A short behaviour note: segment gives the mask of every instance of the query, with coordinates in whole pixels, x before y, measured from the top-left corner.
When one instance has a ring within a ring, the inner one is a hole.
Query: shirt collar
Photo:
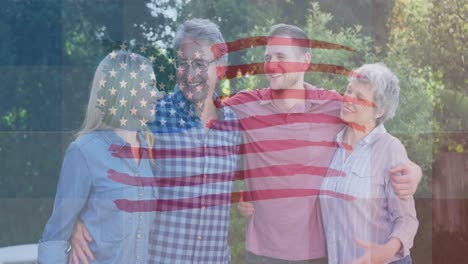
[[[125,146],[127,145],[128,146],[129,144],[123,140],[120,136],[117,135],[113,129],[101,129],[103,130],[99,130],[95,131],[98,132],[109,145],[113,145],[113,149],[118,152],[119,151]],[[141,131],[137,131],[137,136],[139,140],[141,148],[148,148],[148,144],[145,139],[143,134]]]
[[[303,86],[307,94],[306,93],[306,98],[307,98],[304,103],[304,112],[309,110],[313,105],[315,100],[311,100],[310,97],[311,97],[309,93],[315,93],[321,90],[308,83],[304,82]],[[272,104],[272,88],[267,88],[269,89],[265,89],[263,93],[260,93],[260,97],[259,104],[261,105],[265,105]],[[296,105],[295,107],[292,108],[296,108]]]
[[[360,145],[364,145],[371,144],[377,140],[380,135],[386,133],[386,130],[383,124],[381,124],[375,128],[361,140],[358,144]],[[347,128],[347,126],[341,130],[336,136],[335,139],[337,143],[340,147],[343,147],[343,137],[345,132]]]
[[[196,114],[196,109],[195,104],[187,99],[183,94],[178,85],[176,85],[174,89],[174,93],[171,95],[173,98],[174,102],[185,102],[189,107],[187,112],[191,111]],[[213,94],[212,98],[217,110],[217,115],[220,120],[224,119],[224,112],[223,110],[225,106],[223,104],[221,99],[215,91]],[[201,117],[197,116],[196,116],[198,120]]]

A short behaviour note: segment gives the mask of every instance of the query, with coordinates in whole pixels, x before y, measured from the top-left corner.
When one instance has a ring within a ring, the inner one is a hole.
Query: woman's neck
[[[130,131],[117,128],[114,129],[114,130],[116,134],[120,136],[122,139],[133,147],[139,147],[140,145],[140,143],[137,136],[137,132],[135,131]]]
[[[366,136],[375,128],[375,124],[374,126],[367,126],[366,125],[364,129],[356,129],[351,126],[348,125],[343,136],[343,143],[353,147]]]

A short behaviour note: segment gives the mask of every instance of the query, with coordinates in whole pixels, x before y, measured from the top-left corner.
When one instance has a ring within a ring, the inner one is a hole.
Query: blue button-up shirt
[[[211,128],[205,128],[196,114],[194,105],[185,98],[177,87],[174,94],[169,94],[157,103],[156,120],[150,127],[155,135],[155,147],[161,155],[156,157],[155,175],[157,178],[182,179],[172,186],[158,187],[160,201],[180,201],[182,205],[189,205],[186,209],[168,206],[157,212],[150,236],[150,256],[149,263],[195,263],[212,264],[230,263],[230,253],[227,239],[229,226],[230,195],[234,173],[237,167],[239,144],[241,139],[239,129],[232,127],[226,130],[220,129],[213,129],[224,122],[235,121],[236,117],[228,107],[218,108],[218,120],[213,122]]]
[[[66,152],[61,171],[52,214],[45,228],[39,247],[39,263],[68,263],[68,254],[69,242],[75,223],[78,218],[82,220],[94,240],[88,245],[96,258],[89,263],[147,263],[149,225],[152,223],[154,214],[141,212],[133,213],[128,213],[118,209],[114,201],[120,199],[138,200],[145,199],[155,199],[158,190],[148,187],[122,184],[112,180],[110,170],[136,177],[142,176],[153,177],[147,151],[143,151],[139,166],[133,158],[122,158],[128,156],[120,152],[128,150],[129,146],[113,130],[98,130],[81,136],[70,144]],[[138,135],[143,148],[147,146],[143,137],[139,132]]]

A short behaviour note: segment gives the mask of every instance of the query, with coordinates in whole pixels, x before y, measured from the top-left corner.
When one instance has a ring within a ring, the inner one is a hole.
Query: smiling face
[[[196,104],[201,104],[208,98],[213,96],[218,77],[216,73],[216,68],[219,64],[218,61],[215,61],[209,45],[202,42],[197,42],[190,39],[185,39],[181,42],[178,52],[177,50],[176,68],[178,83],[181,90],[187,99],[188,100]]]
[[[97,100],[96,105],[103,113],[103,123],[111,127],[133,130],[139,130],[146,127],[146,123],[151,122],[155,120],[155,107],[157,100],[161,99],[163,95],[156,87],[156,78],[150,60],[140,55],[133,53],[120,51],[112,53],[101,62],[98,72],[99,74],[96,85]]]
[[[264,57],[265,62],[264,65],[264,69],[270,82],[270,88],[274,90],[295,89],[303,89],[303,84],[304,72],[307,68],[310,62],[310,53],[301,53],[300,49],[294,46],[293,39],[291,39],[291,45],[267,45]],[[276,36],[274,37],[289,38],[286,36]]]
[[[382,111],[378,111],[374,103],[375,92],[370,85],[370,84],[357,81],[353,81],[348,84],[347,88],[343,97],[343,101],[341,111],[341,118],[344,122],[362,126],[364,126],[368,132],[373,129],[376,125],[376,119],[383,115]]]

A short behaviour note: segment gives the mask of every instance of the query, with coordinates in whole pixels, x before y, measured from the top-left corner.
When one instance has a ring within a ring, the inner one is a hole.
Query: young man
[[[245,152],[243,159],[247,190],[245,200],[251,200],[251,203],[241,201],[238,207],[242,215],[248,217],[246,238],[247,262],[251,264],[258,263],[326,263],[326,246],[317,194],[335,150],[334,137],[344,127],[339,117],[341,97],[337,92],[322,90],[304,82],[304,74],[311,62],[310,48],[301,46],[308,38],[304,31],[293,25],[280,24],[273,27],[266,48],[264,70],[270,82],[270,88],[238,93],[225,104],[232,106],[245,129],[244,134],[245,143],[254,145],[255,152]],[[410,170],[412,174],[401,177],[411,182],[407,186],[416,186],[421,176],[420,169],[415,165],[409,164],[395,170]]]

